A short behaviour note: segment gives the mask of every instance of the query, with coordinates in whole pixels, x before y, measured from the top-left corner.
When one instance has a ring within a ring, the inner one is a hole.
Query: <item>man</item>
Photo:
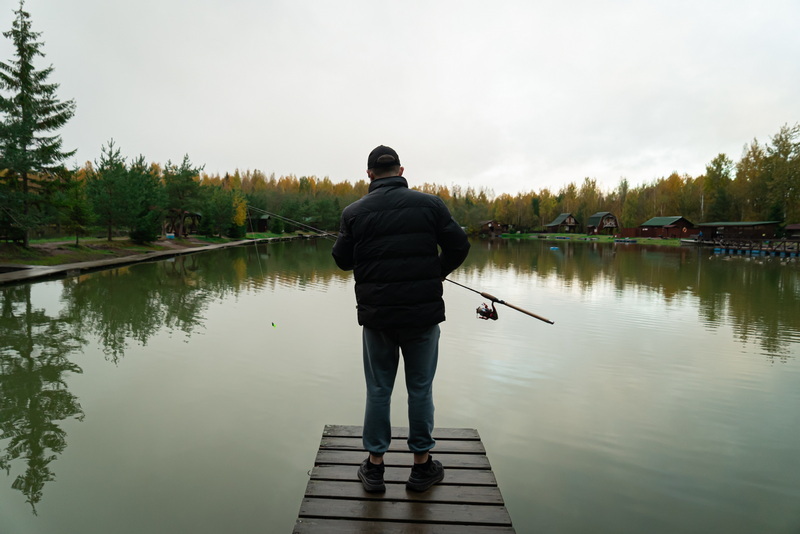
[[[367,174],[371,181],[368,194],[344,209],[341,218],[339,235],[331,253],[340,268],[354,271],[358,321],[362,327],[363,359],[367,393],[362,444],[370,456],[360,465],[358,475],[367,492],[385,492],[383,455],[388,450],[391,439],[390,404],[401,350],[402,351],[408,396],[409,448],[414,454],[414,464],[406,486],[413,491],[424,491],[444,478],[444,469],[439,461],[433,460],[429,452],[435,444],[432,434],[434,422],[432,388],[438,357],[439,323],[445,320],[442,280],[465,260],[470,246],[464,231],[454,220],[442,200],[438,197],[409,189],[398,155],[392,148],[380,145],[368,155]]]

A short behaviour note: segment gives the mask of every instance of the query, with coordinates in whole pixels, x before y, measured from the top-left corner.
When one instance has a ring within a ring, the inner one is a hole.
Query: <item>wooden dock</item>
[[[298,534],[316,533],[439,534],[515,533],[512,524],[477,430],[445,428],[434,430],[436,445],[432,453],[434,458],[442,462],[445,469],[445,480],[422,494],[406,490],[405,483],[410,473],[413,457],[406,447],[407,428],[392,428],[392,445],[384,457],[386,493],[378,494],[365,492],[357,476],[358,465],[368,456],[363,449],[360,426],[326,425],[293,533]]]
[[[741,254],[755,256],[794,257],[800,256],[800,239],[777,239],[727,239],[717,240],[713,242],[714,252],[730,254]]]

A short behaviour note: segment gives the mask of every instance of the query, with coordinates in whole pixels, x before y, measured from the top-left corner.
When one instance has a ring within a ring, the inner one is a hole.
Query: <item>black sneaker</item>
[[[415,464],[412,468],[411,474],[406,484],[408,490],[419,492],[423,492],[427,490],[432,486],[443,480],[444,476],[444,470],[442,464],[438,461],[429,456],[428,461],[423,464]]]
[[[383,463],[378,465],[372,464],[367,458],[358,469],[358,476],[361,481],[365,491],[373,493],[385,492],[384,473],[385,467]]]

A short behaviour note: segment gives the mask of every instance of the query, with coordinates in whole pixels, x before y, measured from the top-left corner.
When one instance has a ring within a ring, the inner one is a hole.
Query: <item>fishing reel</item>
[[[498,314],[493,301],[490,308],[483,302],[476,310],[477,318],[485,320],[498,320]]]

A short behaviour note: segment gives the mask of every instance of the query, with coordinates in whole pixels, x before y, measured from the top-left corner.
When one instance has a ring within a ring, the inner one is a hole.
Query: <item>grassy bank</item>
[[[81,239],[77,247],[74,242],[74,238],[52,238],[40,240],[32,240],[29,248],[10,243],[0,243],[0,263],[18,265],[50,266],[100,260],[159,251],[200,247],[206,245],[224,243],[237,240],[228,238],[214,237],[191,236],[185,239],[161,239],[149,245],[137,244],[126,238],[116,238],[110,241],[104,238],[89,238]],[[277,234],[247,234],[247,239],[276,238]]]

